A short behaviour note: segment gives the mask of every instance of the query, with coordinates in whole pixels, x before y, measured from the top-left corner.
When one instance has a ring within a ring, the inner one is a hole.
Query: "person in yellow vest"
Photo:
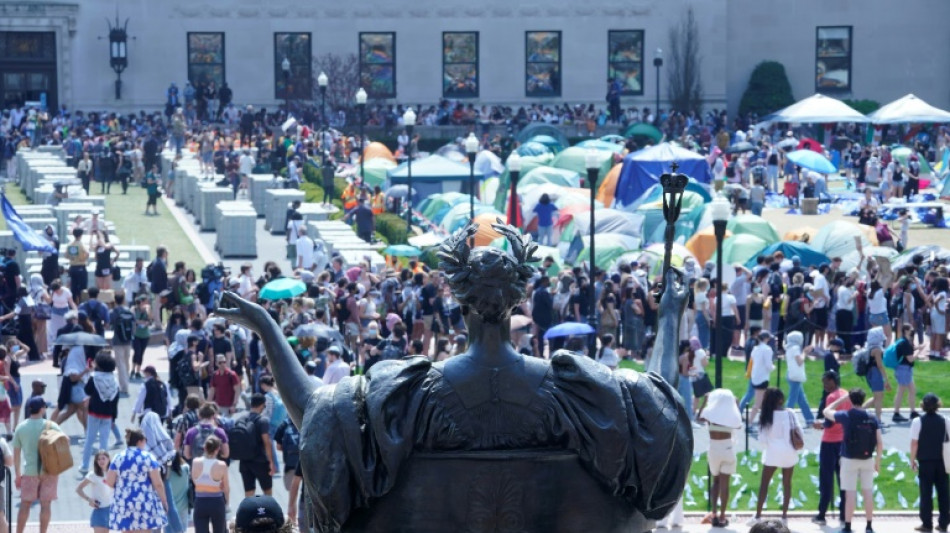
[[[349,183],[348,183],[341,196],[344,205],[344,209],[348,211],[356,207],[360,188],[359,186],[358,179],[355,179]]]
[[[378,215],[383,213],[386,208],[386,200],[385,195],[382,191],[380,186],[376,185],[374,189],[371,202],[371,208],[374,215]]]

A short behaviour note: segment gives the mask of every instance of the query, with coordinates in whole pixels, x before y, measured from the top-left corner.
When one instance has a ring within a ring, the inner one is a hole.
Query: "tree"
[[[313,78],[313,101],[318,106],[322,105],[320,90],[317,81],[320,72],[324,72],[327,76],[329,81],[327,88],[326,97],[327,112],[331,114],[334,110],[341,109],[348,110],[354,106],[356,93],[359,88],[359,64],[356,54],[341,55],[341,54],[326,53],[314,59]]]
[[[754,113],[761,117],[791,105],[795,102],[789,82],[783,65],[775,61],[763,61],[756,66],[751,75],[746,89],[742,97],[739,108],[739,115]]]
[[[668,95],[672,109],[680,112],[700,111],[702,103],[702,84],[700,68],[701,58],[699,54],[700,41],[699,36],[699,31],[693,8],[689,7],[681,18],[680,22],[669,29],[670,55],[668,74]]]

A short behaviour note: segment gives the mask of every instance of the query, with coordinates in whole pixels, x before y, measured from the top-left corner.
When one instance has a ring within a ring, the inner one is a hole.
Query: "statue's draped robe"
[[[475,378],[453,359],[434,364],[423,358],[380,362],[365,376],[356,376],[317,390],[308,401],[302,426],[301,462],[319,531],[338,531],[355,509],[369,506],[392,489],[405,461],[415,452],[511,450],[567,450],[575,452],[584,468],[609,492],[633,505],[648,518],[657,519],[666,515],[682,493],[692,458],[692,428],[674,390],[658,376],[625,370],[614,372],[586,357],[558,353],[549,361],[523,357],[507,368],[487,370]]]

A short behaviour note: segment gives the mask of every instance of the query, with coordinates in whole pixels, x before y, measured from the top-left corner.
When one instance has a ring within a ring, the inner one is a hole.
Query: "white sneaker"
[[[757,524],[761,521],[761,518],[753,517],[746,521],[746,525],[750,527],[751,527]]]

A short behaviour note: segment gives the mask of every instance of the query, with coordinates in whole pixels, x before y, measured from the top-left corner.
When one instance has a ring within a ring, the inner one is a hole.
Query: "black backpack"
[[[348,308],[347,302],[350,295],[346,294],[336,299],[335,304],[335,309],[338,322],[341,324],[346,321],[350,318],[350,312]]]
[[[145,383],[146,393],[143,407],[149,409],[158,414],[160,418],[165,419],[168,412],[168,400],[167,385],[156,379],[150,379]]]
[[[405,348],[398,345],[391,340],[385,340],[385,345],[380,352],[380,360],[393,360],[400,359],[406,356]]]
[[[877,428],[870,415],[861,410],[852,409],[848,413],[848,425],[847,438],[845,442],[845,450],[851,459],[867,459],[871,457],[877,445]]]
[[[233,425],[227,432],[230,450],[230,458],[236,460],[253,460],[263,456],[262,447],[263,449],[262,441],[257,422],[260,418],[260,414],[252,412],[246,416],[235,421]]]
[[[135,324],[135,317],[131,310],[125,307],[116,308],[116,318],[114,328],[114,338],[118,341],[124,343],[128,343],[132,341]]]

